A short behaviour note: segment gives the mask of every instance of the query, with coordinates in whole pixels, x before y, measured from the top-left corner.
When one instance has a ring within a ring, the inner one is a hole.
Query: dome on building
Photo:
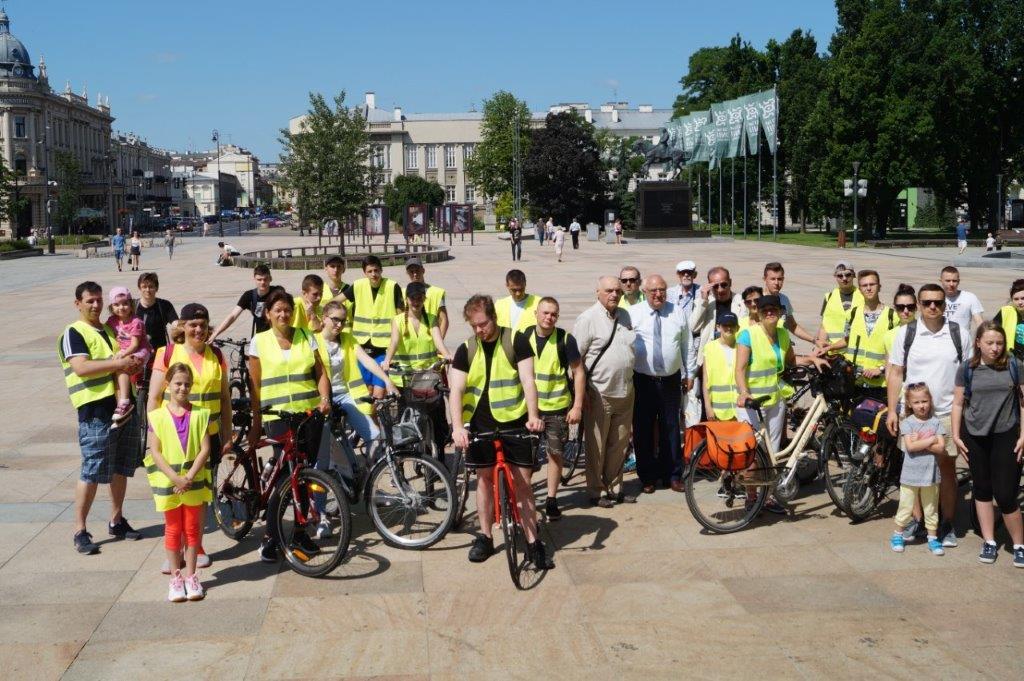
[[[32,63],[27,49],[22,42],[10,33],[10,21],[6,12],[0,8],[0,77],[10,77],[35,79]]]

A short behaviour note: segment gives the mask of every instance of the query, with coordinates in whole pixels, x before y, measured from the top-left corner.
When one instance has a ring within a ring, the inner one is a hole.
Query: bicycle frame
[[[500,439],[495,439],[493,443],[495,448],[496,460],[493,475],[493,490],[494,522],[499,524],[501,520],[501,511],[499,502],[500,492],[498,470],[503,471],[509,486],[509,496],[511,503],[513,521],[523,527],[519,510],[515,489],[514,472],[512,468],[506,461],[504,457],[503,445]]]

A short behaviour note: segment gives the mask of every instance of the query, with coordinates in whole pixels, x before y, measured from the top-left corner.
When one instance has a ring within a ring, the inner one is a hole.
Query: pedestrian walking
[[[616,245],[622,245],[622,240],[623,226],[620,218],[616,218],[613,226],[615,237],[615,241]]]
[[[513,261],[521,260],[522,254],[522,228],[517,219],[513,217],[510,219],[509,226],[510,241],[512,249],[512,255]]]
[[[130,263],[132,266],[132,271],[139,271],[142,248],[142,243],[138,231],[133,231],[130,243]]]
[[[175,240],[176,238],[172,230],[168,229],[165,233],[164,240],[164,245],[167,251],[169,260],[173,259],[173,255],[175,244]]]
[[[996,240],[991,232],[988,232],[986,239],[986,252],[991,252],[995,250]]]
[[[968,245],[968,234],[969,226],[965,215],[956,226],[956,233],[957,245],[960,256],[964,253]]]
[[[573,219],[569,227],[569,233],[571,237],[572,245],[573,250],[578,250],[581,228],[578,218],[573,218]]]
[[[538,241],[540,245],[543,245],[545,239],[546,233],[546,221],[542,218],[538,220],[538,221],[535,227],[535,237]]]
[[[122,271],[122,265],[125,253],[125,237],[122,228],[117,228],[115,235],[111,238],[111,244],[118,271]]]
[[[562,262],[562,258],[566,232],[564,227],[560,227],[555,230],[553,238],[554,248],[558,262]]]

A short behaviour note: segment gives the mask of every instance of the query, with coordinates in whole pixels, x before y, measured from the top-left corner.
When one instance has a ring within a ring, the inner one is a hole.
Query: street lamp
[[[218,130],[214,129],[212,133],[212,137],[211,141],[216,144],[217,152],[217,172],[216,195],[215,206],[219,235],[223,238],[223,226],[221,220],[221,207],[222,203],[221,188],[220,159],[220,136]]]
[[[857,203],[858,197],[865,197],[867,194],[867,180],[859,179],[859,169],[862,164],[858,160],[852,163],[853,169],[853,180],[848,179],[843,181],[844,187],[844,196],[853,196],[853,222],[854,248],[857,248],[858,234],[858,218]]]
[[[997,231],[1002,229],[1003,225],[1003,215],[1002,184],[1003,174],[999,173],[997,176],[996,215],[996,227]]]

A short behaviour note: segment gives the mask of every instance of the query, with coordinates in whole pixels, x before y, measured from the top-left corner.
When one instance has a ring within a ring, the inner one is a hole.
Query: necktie
[[[654,311],[653,352],[653,369],[655,374],[662,375],[665,367],[662,349],[662,328],[661,317],[659,311]]]

